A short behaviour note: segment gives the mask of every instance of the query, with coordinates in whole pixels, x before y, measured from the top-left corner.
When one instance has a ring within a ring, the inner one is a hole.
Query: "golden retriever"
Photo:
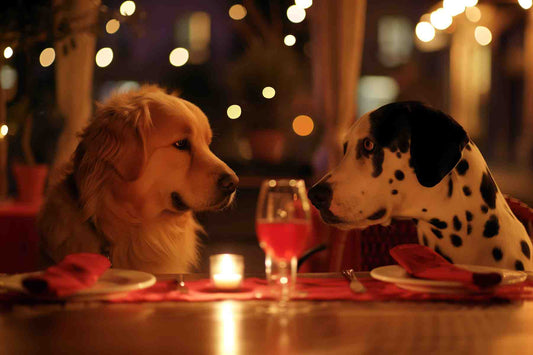
[[[91,252],[107,254],[115,268],[135,269],[155,273],[185,273],[198,263],[198,246],[197,233],[202,230],[192,214],[196,211],[219,210],[231,204],[239,180],[234,172],[209,149],[212,134],[207,117],[198,107],[187,101],[167,93],[155,86],[143,86],[139,90],[115,95],[97,107],[94,118],[80,135],[81,139],[61,181],[50,189],[38,219],[38,224],[42,237],[42,251],[56,263],[68,254],[78,252]]]

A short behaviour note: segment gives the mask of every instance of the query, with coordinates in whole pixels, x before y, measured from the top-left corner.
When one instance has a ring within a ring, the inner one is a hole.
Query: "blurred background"
[[[221,251],[246,254],[248,271],[262,271],[262,256],[254,232],[254,212],[260,181],[271,177],[300,177],[310,185],[339,159],[343,133],[356,117],[391,101],[420,100],[451,114],[464,127],[482,151],[502,191],[533,206],[533,13],[531,0],[378,0],[301,0],[243,1],[199,0],[120,1],[110,0],[14,0],[0,6],[0,194],[3,200],[0,222],[13,221],[13,214],[24,217],[19,227],[4,228],[0,242],[4,250],[16,249],[31,255],[37,236],[28,237],[22,242],[13,234],[21,228],[30,234],[36,209],[12,205],[21,198],[16,181],[24,167],[34,167],[49,183],[56,178],[55,169],[68,159],[76,144],[76,134],[90,119],[95,102],[104,100],[114,91],[134,90],[144,83],[154,83],[178,92],[180,96],[198,105],[209,117],[214,133],[212,150],[238,173],[241,183],[235,207],[222,213],[197,216],[206,229],[201,270],[205,272],[207,256]]]

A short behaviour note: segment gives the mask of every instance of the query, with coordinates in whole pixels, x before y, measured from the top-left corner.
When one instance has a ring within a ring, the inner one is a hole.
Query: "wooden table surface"
[[[0,306],[0,354],[455,354],[522,354],[533,353],[533,302],[492,303],[488,304],[433,302],[365,302],[329,301],[317,302],[297,301],[297,312],[274,315],[265,311],[270,302],[263,301],[190,302],[123,304],[110,304],[95,302],[56,304]],[[330,273],[327,277],[340,277]]]

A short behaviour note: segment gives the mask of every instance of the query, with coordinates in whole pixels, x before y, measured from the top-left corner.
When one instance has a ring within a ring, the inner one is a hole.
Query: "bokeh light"
[[[284,44],[287,46],[293,46],[296,42],[296,37],[294,35],[290,34],[284,37]]]
[[[119,9],[121,15],[126,16],[131,16],[135,12],[136,8],[134,1],[128,0],[129,1],[124,1],[121,5]]]
[[[489,44],[492,40],[492,34],[490,30],[486,27],[482,26],[477,26],[475,30],[475,38],[476,40],[480,45],[485,46]]]
[[[184,66],[182,65],[186,64],[189,58],[189,54],[188,50],[184,48],[178,47],[171,51],[169,58],[170,63],[174,66],[177,67]]]
[[[291,22],[296,23],[300,23],[305,19],[306,15],[306,11],[302,8],[296,5],[291,5],[287,10],[287,17]]]
[[[234,4],[236,5],[231,6],[229,10],[229,15],[232,19],[236,20],[240,20],[245,18],[247,14],[247,10],[246,9],[243,5],[239,4]]]
[[[307,136],[311,134],[314,128],[314,123],[311,117],[310,117],[306,115],[298,115],[293,121],[292,126],[295,133],[300,136]]]
[[[11,58],[13,54],[13,50],[12,47],[8,46],[4,49],[4,50],[3,54],[6,59],[7,59]]]
[[[453,20],[451,16],[450,16],[448,12],[441,8],[438,9],[431,13],[430,18],[431,23],[435,28],[439,30],[443,30],[447,28],[452,24]]]
[[[475,7],[468,7],[465,12],[465,15],[468,20],[475,23],[476,22],[478,22],[481,18],[481,12],[479,8]]]
[[[531,8],[533,4],[533,1],[531,0],[518,0],[519,5],[524,9],[526,9],[526,10]]]
[[[55,58],[55,51],[53,48],[49,47],[42,51],[39,58],[40,64],[44,67],[49,67],[54,62]]]
[[[99,50],[96,54],[95,60],[98,67],[102,67],[102,68],[106,67],[112,62],[113,58],[113,53],[112,49],[108,47],[104,47]]]
[[[464,0],[464,5],[467,7],[473,7],[477,5],[478,1],[479,0]]]
[[[428,22],[424,21],[418,23],[415,29],[415,32],[418,39],[423,42],[428,42],[432,40],[435,36],[435,30],[433,26]]]
[[[16,70],[12,67],[8,65],[3,65],[0,70],[0,76],[1,88],[5,90],[8,90],[14,88],[17,82],[18,75]]]
[[[106,32],[110,34],[116,33],[119,29],[120,27],[120,23],[118,20],[114,19],[110,19],[106,24]]]
[[[0,135],[2,138],[6,136],[7,135],[9,130],[7,125],[5,124],[3,124],[0,128]]]
[[[299,7],[306,9],[312,6],[313,5],[313,1],[311,0],[295,0],[295,4]]]
[[[268,86],[264,88],[263,87],[262,94],[265,98],[270,99],[274,97],[276,92],[275,93],[275,89],[272,87]]]
[[[240,117],[242,112],[241,107],[238,105],[234,104],[234,105],[229,106],[227,110],[227,116],[231,119],[236,119]]]
[[[443,6],[444,10],[448,12],[451,16],[456,16],[460,14],[465,11],[465,4],[464,0],[444,0],[443,2]]]

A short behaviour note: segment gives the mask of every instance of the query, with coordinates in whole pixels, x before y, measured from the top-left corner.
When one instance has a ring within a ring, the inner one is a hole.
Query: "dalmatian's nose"
[[[331,184],[323,182],[312,187],[308,192],[308,196],[314,206],[319,209],[328,209],[330,205],[332,197],[332,193]]]

